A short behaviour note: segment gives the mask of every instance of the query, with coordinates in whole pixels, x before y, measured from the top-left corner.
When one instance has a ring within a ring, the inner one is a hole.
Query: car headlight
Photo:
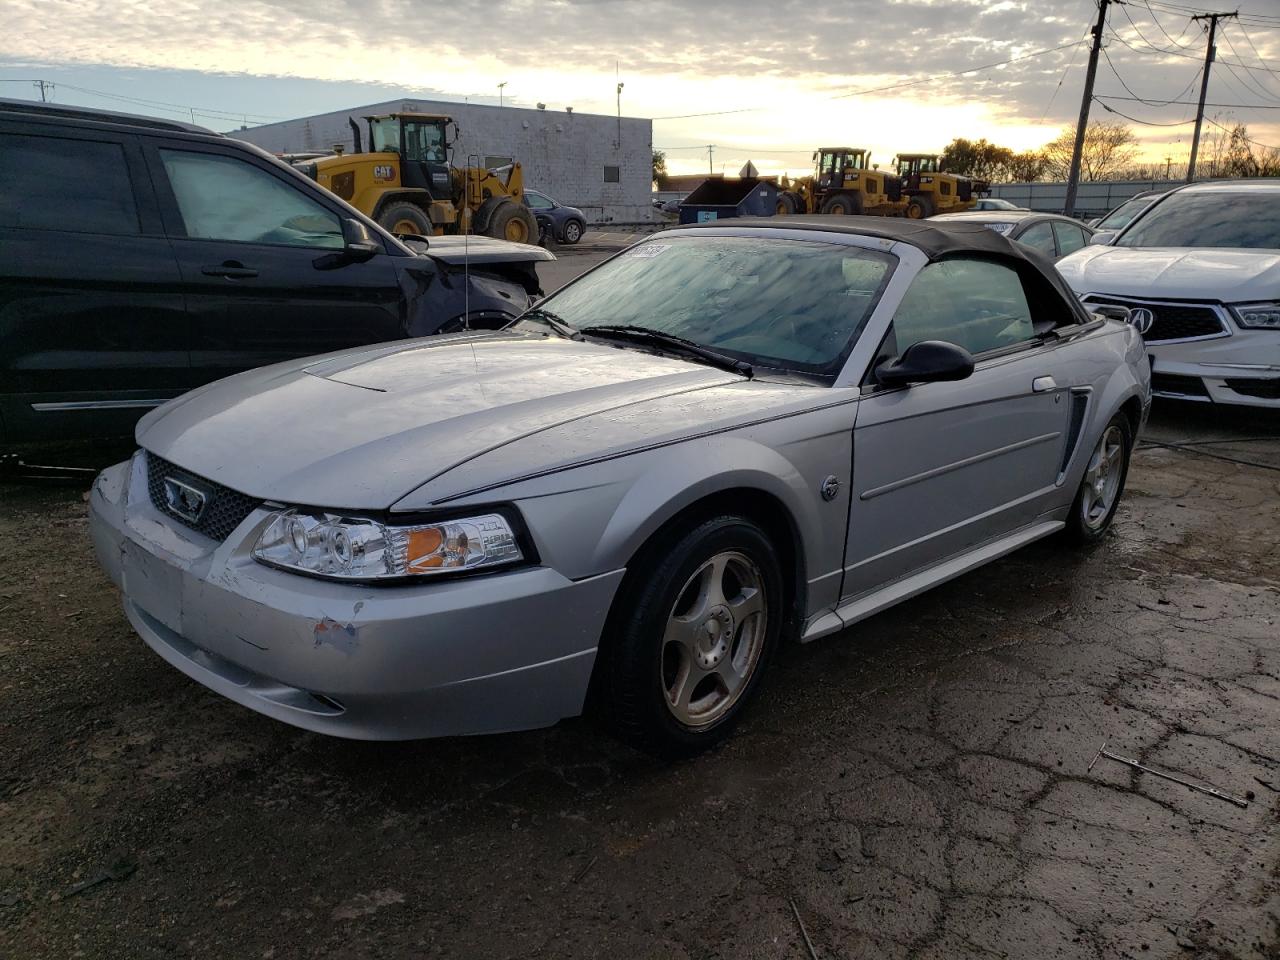
[[[386,524],[370,519],[288,509],[276,513],[261,533],[252,555],[268,565],[328,578],[355,581],[372,581],[436,576],[509,565],[525,559],[514,529],[506,518],[496,513],[409,525]]]
[[[1257,303],[1237,304],[1232,306],[1232,310],[1240,326],[1247,328],[1254,328],[1280,330],[1280,302],[1273,301]]]

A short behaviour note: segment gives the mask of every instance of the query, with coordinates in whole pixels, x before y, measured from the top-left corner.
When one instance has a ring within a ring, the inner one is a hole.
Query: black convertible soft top
[[[807,215],[802,216],[733,218],[677,228],[681,231],[704,229],[793,230],[860,235],[906,243],[919,249],[932,261],[965,254],[976,255],[1006,260],[1036,287],[1043,288],[1046,284],[1060,295],[1081,322],[1089,321],[1089,314],[1050,260],[1035,250],[1011,240],[979,223],[959,221],[942,221],[866,216]]]

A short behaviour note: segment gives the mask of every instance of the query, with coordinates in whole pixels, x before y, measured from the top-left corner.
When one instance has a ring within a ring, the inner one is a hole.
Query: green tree
[[[989,142],[984,138],[974,141],[963,138],[957,138],[945,147],[940,159],[940,168],[945,171],[986,180],[998,179],[1014,155],[1012,150]]]
[[[658,150],[654,150],[652,154],[652,167],[653,173],[652,180],[653,184],[657,190],[665,190],[668,182],[668,173],[666,167],[666,159],[665,152]]]
[[[1002,179],[1008,182],[1032,182],[1042,179],[1045,174],[1047,166],[1047,161],[1042,151],[1025,151],[1013,154],[1005,166]]]

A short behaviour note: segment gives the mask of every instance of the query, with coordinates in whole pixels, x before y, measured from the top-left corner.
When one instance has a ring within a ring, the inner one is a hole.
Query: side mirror
[[[342,221],[342,231],[344,243],[343,251],[346,258],[352,262],[366,262],[382,250],[381,245],[369,232],[364,223],[353,218],[347,218]]]
[[[875,375],[879,383],[886,386],[903,386],[915,383],[922,383],[964,380],[974,372],[974,361],[972,355],[962,347],[945,341],[921,341],[911,346],[899,357],[882,362],[875,368]]]
[[[1112,243],[1117,235],[1117,231],[1100,231],[1093,234],[1088,241],[1088,245],[1108,245]]]

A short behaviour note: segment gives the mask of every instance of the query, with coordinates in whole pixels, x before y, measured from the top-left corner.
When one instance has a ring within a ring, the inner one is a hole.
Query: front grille
[[[1206,304],[1149,302],[1123,298],[1090,296],[1085,302],[1096,304],[1113,304],[1133,309],[1144,308],[1151,310],[1154,315],[1154,320],[1144,339],[1147,343],[1224,335],[1226,329],[1219,313],[1213,306]]]
[[[1226,379],[1226,384],[1230,389],[1242,395],[1259,399],[1280,400],[1280,378],[1271,378],[1267,379]]]
[[[1184,397],[1209,399],[1210,396],[1203,382],[1199,377],[1152,372],[1152,392],[1159,395],[1173,397]]]
[[[193,474],[147,451],[146,457],[148,489],[151,502],[156,509],[182,524],[220,543],[259,505],[260,501]],[[194,488],[205,495],[206,501],[196,523],[174,511],[169,505],[165,484],[166,479],[172,479]]]

